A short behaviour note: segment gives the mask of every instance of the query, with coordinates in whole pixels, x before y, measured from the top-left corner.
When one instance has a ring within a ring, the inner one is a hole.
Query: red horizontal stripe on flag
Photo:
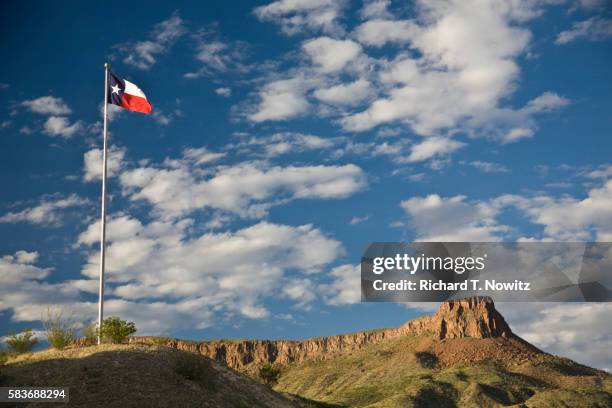
[[[150,114],[152,110],[152,106],[147,99],[137,96],[125,93],[122,94],[121,101],[121,106],[127,109],[132,111],[139,112],[147,114]]]

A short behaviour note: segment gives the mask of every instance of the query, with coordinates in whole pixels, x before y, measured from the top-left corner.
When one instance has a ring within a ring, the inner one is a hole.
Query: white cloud
[[[171,114],[164,114],[162,110],[157,108],[153,111],[153,112],[151,116],[155,121],[157,123],[163,126],[165,126],[169,124],[173,119],[173,115]]]
[[[82,301],[81,292],[96,294],[98,287],[98,279],[88,279],[68,280],[55,283],[47,283],[42,280],[52,276],[53,268],[45,268],[35,265],[39,254],[35,252],[18,251],[15,255],[0,256],[0,311],[10,310],[12,321],[38,322],[48,306],[59,308],[70,313],[75,311],[75,318],[87,324],[94,320],[97,310],[97,302]],[[136,322],[139,334],[160,334],[173,327],[188,328],[200,326],[212,321],[214,314],[208,305],[191,300],[175,302],[152,301],[148,302],[119,299],[111,295],[105,298],[105,316],[117,315],[128,320]]]
[[[212,69],[223,72],[227,70],[228,66],[231,62],[231,56],[227,55],[228,46],[220,41],[209,42],[200,44],[196,58],[206,66]]]
[[[510,129],[504,134],[502,139],[504,143],[509,143],[517,141],[521,139],[527,138],[531,138],[534,134],[534,130],[530,128],[524,127],[516,127]]]
[[[590,171],[587,175],[588,177],[598,179],[596,178],[608,179],[612,178],[612,165],[603,165],[605,166],[601,166],[596,170]]]
[[[583,199],[565,195],[558,198],[541,194],[531,196],[511,195],[503,195],[487,200],[477,200],[469,201],[465,196],[441,197],[435,193],[424,197],[414,197],[401,202],[401,206],[409,216],[419,239],[434,241],[497,241],[501,239],[508,240],[514,232],[509,226],[501,224],[497,219],[504,209],[514,208],[518,210],[533,224],[544,227],[540,235],[533,237],[517,237],[521,240],[590,241],[600,241],[607,242],[612,240],[612,180],[607,180],[600,186],[591,188]]]
[[[361,298],[361,294],[360,265],[346,264],[333,268],[329,274],[332,280],[330,284],[323,284],[319,285],[319,289],[324,296],[326,303],[333,305],[346,305],[360,302]]]
[[[59,195],[46,196],[41,199],[38,205],[24,209],[18,212],[10,212],[0,217],[0,223],[11,223],[24,222],[34,224],[48,225],[58,223],[61,218],[61,211],[71,207],[81,206],[89,202],[85,199],[81,198],[74,193],[66,197]]]
[[[361,158],[370,158],[384,156],[390,159],[393,163],[398,164],[414,163],[425,160],[432,159],[429,166],[433,168],[437,165],[445,164],[449,163],[448,155],[464,146],[464,143],[441,137],[432,137],[416,143],[407,138],[401,138],[380,142],[376,141],[368,142],[352,142],[350,139],[342,138],[342,145],[332,152],[332,157],[336,159],[350,154],[359,156]],[[403,171],[396,169],[391,173],[395,175],[399,174]],[[422,180],[422,175],[418,175],[418,179]]]
[[[71,124],[67,118],[60,115],[67,115],[73,112],[62,98],[50,96],[44,96],[34,99],[28,100],[21,102],[21,106],[25,107],[32,112],[49,116],[43,124],[43,130],[47,135],[54,136],[59,136],[65,138],[69,138],[80,132],[85,131],[85,124],[81,121],[77,121]],[[30,134],[34,131],[30,128],[25,126],[19,131],[24,134]]]
[[[612,241],[612,180],[608,180],[602,186],[593,188],[588,191],[588,195],[583,199],[565,196],[557,199],[546,196],[537,196],[527,199],[515,196],[505,196],[504,199],[526,212],[532,222],[544,226],[544,233],[549,237],[563,241],[595,239],[599,241]]]
[[[37,260],[39,256],[37,252],[29,252],[21,250],[12,255],[6,255],[0,258],[0,281],[3,285],[20,282],[24,280],[35,279],[42,279],[48,276],[50,272],[50,268],[40,268],[33,265]]]
[[[307,310],[311,309],[311,304],[316,298],[317,289],[311,280],[304,278],[300,278],[296,279],[288,279],[286,283],[281,290],[282,296],[296,302],[295,307]]]
[[[72,112],[68,105],[64,102],[62,98],[55,97],[51,96],[45,96],[34,99],[24,101],[20,104],[33,112],[45,115],[66,115],[72,113]]]
[[[351,225],[355,225],[360,224],[366,221],[370,218],[368,215],[360,217],[356,216],[355,216],[351,218],[350,223]]]
[[[186,73],[184,77],[190,79],[198,78],[205,75],[214,76],[220,73],[231,73],[238,74],[246,72],[251,68],[245,61],[249,48],[246,43],[220,39],[218,34],[212,29],[202,30],[195,35],[197,42],[195,58],[201,63],[201,67],[197,71]]]
[[[124,56],[122,62],[143,70],[148,70],[156,63],[159,56],[164,54],[173,46],[176,41],[186,33],[186,29],[183,21],[176,13],[172,17],[156,25],[148,40],[120,44],[116,46]]]
[[[364,173],[359,167],[351,164],[340,166],[305,166],[271,167],[263,163],[248,162],[229,166],[220,166],[212,170],[213,174],[207,178],[192,171],[187,162],[173,161],[171,168],[158,168],[147,166],[123,172],[120,177],[121,184],[131,200],[146,200],[160,213],[168,217],[173,217],[196,210],[207,208],[225,211],[244,217],[263,217],[271,206],[281,204],[289,200],[315,198],[324,199],[344,198],[364,189],[367,185]]]
[[[529,101],[526,105],[519,109],[497,108],[489,111],[487,115],[478,117],[474,117],[469,120],[468,129],[473,135],[482,136],[501,142],[502,144],[515,142],[521,139],[533,137],[538,127],[535,119],[539,115],[556,111],[561,109],[571,103],[568,99],[550,91],[547,91]]]
[[[559,33],[555,41],[556,44],[564,45],[579,39],[585,39],[592,41],[604,40],[608,38],[612,37],[612,20],[597,16],[584,21],[576,22],[573,24],[571,29]]]
[[[314,91],[314,96],[321,101],[333,105],[347,105],[351,106],[360,104],[372,96],[374,92],[370,83],[364,79],[359,79],[354,82],[321,88]]]
[[[438,242],[460,242],[464,241],[483,242],[492,242],[500,240],[500,234],[507,231],[507,227],[498,224],[495,218],[498,211],[492,204],[481,202],[471,203],[466,201],[466,197],[461,195],[447,198],[443,198],[436,194],[425,197],[415,197],[401,202],[401,206],[411,218],[411,223],[414,227],[418,240]]]
[[[216,89],[215,88],[215,93],[220,96],[227,98],[231,97],[232,92],[231,88],[227,87],[221,87]]]
[[[389,0],[366,1],[360,12],[365,20],[349,34],[341,32],[330,35],[319,35],[302,42],[302,50],[308,57],[307,63],[302,59],[284,75],[277,73],[258,91],[259,103],[247,111],[246,117],[253,122],[289,120],[313,113],[331,118],[346,131],[361,132],[385,125],[406,126],[414,133],[434,140],[415,144],[411,154],[397,161],[410,162],[434,159],[450,153],[465,145],[453,137],[459,132],[472,137],[484,137],[500,143],[509,143],[536,136],[538,115],[556,111],[568,105],[567,99],[551,91],[546,91],[519,108],[504,106],[516,88],[520,75],[519,58],[527,52],[532,36],[526,22],[541,14],[547,2],[501,2],[497,0],[448,0],[418,1],[414,8],[415,16],[409,20],[391,14]],[[258,8],[256,14],[279,22],[293,13],[304,12],[329,5],[327,1],[283,0]],[[385,47],[383,56],[380,47],[394,43],[391,56]]]
[[[447,138],[441,137],[430,137],[419,143],[412,146],[410,154],[407,159],[408,162],[414,162],[426,160],[436,156],[447,155],[466,145],[464,143]]]
[[[547,352],[570,358],[578,362],[589,366],[612,370],[612,358],[609,351],[612,346],[612,335],[610,330],[602,330],[602,322],[609,318],[612,308],[609,303],[564,304],[560,303],[511,303],[501,303],[496,305],[509,323],[513,331],[526,340]]]
[[[376,156],[382,155],[397,156],[401,155],[404,151],[404,143],[397,143],[393,144],[385,141],[385,142],[375,145],[372,152]]]
[[[270,21],[280,25],[283,32],[288,35],[294,35],[301,32],[308,31],[321,31],[327,33],[340,33],[342,30],[337,21],[345,4],[344,0],[278,0],[264,6],[259,6],[254,9],[254,13],[261,21]]]
[[[189,230],[190,220],[175,222],[152,222],[146,225],[128,216],[121,216],[109,221],[109,295],[106,305],[107,315],[117,314],[136,322],[142,333],[154,333],[171,328],[204,328],[228,314],[237,314],[250,318],[263,318],[270,314],[262,303],[268,296],[281,293],[298,307],[307,307],[312,300],[312,286],[308,278],[284,279],[286,271],[298,268],[305,274],[316,272],[335,259],[341,251],[341,245],[311,226],[294,227],[263,223],[232,232],[194,236]],[[548,351],[569,356],[589,365],[609,366],[606,359],[609,336],[600,330],[601,316],[610,312],[591,305],[562,305],[559,311],[556,307],[530,312],[531,320],[520,319],[513,314],[504,313],[517,333]],[[13,320],[38,320],[44,304],[63,303],[77,307],[94,316],[95,305],[76,301],[79,291],[96,284],[98,255],[93,251],[84,272],[90,279],[54,284],[36,282],[48,276],[52,269],[32,265],[37,261],[37,253],[21,251],[0,260],[0,310],[14,310]],[[465,240],[474,229],[474,219],[491,217],[495,212],[491,204],[470,203],[463,197],[442,199],[431,196],[411,203],[419,216],[426,215],[451,231],[457,229],[468,232],[459,235]],[[357,303],[360,295],[359,266],[343,264],[330,272],[331,283],[319,287],[327,303],[337,305]],[[81,235],[79,242],[84,245],[95,245],[99,237],[99,223],[94,223]],[[585,337],[598,340],[596,346],[586,349]],[[244,287],[244,281],[263,282],[254,289]],[[472,220],[467,231],[462,223]],[[166,296],[172,297],[171,301],[157,300]],[[425,218],[423,225],[434,223]],[[438,211],[425,214],[431,208]]]
[[[265,139],[265,147],[267,155],[271,157],[291,152],[301,152],[314,150],[327,149],[332,147],[337,143],[337,139],[327,139],[312,135],[296,133],[277,133]]]
[[[372,93],[369,83],[366,79],[357,79],[347,83],[339,82],[337,77],[332,81],[326,76],[339,74],[343,72],[362,73],[367,71],[367,58],[361,54],[361,46],[356,42],[349,40],[340,40],[327,37],[320,37],[303,42],[301,49],[312,63],[290,72],[285,79],[276,79],[278,75],[273,76],[274,80],[268,82],[258,91],[259,103],[246,115],[249,120],[255,122],[287,120],[301,116],[309,112],[311,107],[309,100],[311,90],[316,89],[314,96],[318,101],[323,100],[331,104],[352,106],[359,103]],[[354,92],[352,98],[349,92]]]
[[[203,310],[214,311],[218,320],[222,314],[240,314],[250,318],[259,318],[267,316],[268,312],[260,302],[267,297],[272,296],[286,284],[285,275],[289,270],[307,275],[318,272],[343,252],[342,245],[309,224],[295,227],[263,222],[238,230],[198,235],[190,234],[191,221],[165,222],[156,221],[146,225],[128,216],[121,216],[110,220],[107,226],[109,239],[107,265],[109,288],[111,296],[119,297],[125,301],[148,303],[170,297],[186,312],[198,315]],[[95,245],[99,238],[99,222],[96,222],[80,235],[79,241],[80,245]],[[83,275],[94,278],[98,273],[98,253],[93,251],[83,271]],[[307,294],[285,288],[284,295],[302,305],[309,301]],[[202,327],[210,324],[210,313],[204,313],[198,326]],[[180,326],[180,322],[164,321],[167,327]]]
[[[245,316],[252,319],[262,319],[268,317],[271,313],[264,307],[258,307],[251,305],[245,305],[240,307],[240,312]]]
[[[426,179],[427,176],[426,173],[414,173],[416,174],[411,174],[407,176],[407,179],[414,182],[420,182]]]
[[[39,321],[47,305],[57,305],[78,306],[72,302],[78,301],[79,291],[78,287],[86,286],[84,280],[66,281],[59,283],[48,283],[43,281],[52,275],[53,268],[47,268],[36,265],[38,258],[38,253],[21,250],[12,255],[5,255],[0,258],[0,312],[7,310],[12,311],[11,320],[16,321]],[[88,307],[87,303],[78,304],[79,313],[85,311]],[[92,317],[95,309],[92,304],[90,308]]]
[[[518,58],[527,51],[532,35],[525,23],[540,14],[545,3],[533,2],[505,3],[494,0],[479,1],[435,0],[417,2],[415,19],[401,20],[390,14],[388,1],[367,2],[361,12],[366,20],[349,36],[342,34],[312,38],[302,43],[302,49],[313,63],[290,69],[289,78],[268,83],[259,91],[260,103],[246,116],[253,122],[291,119],[313,112],[333,118],[347,131],[361,132],[386,124],[399,124],[410,127],[414,133],[435,139],[412,146],[414,150],[404,161],[414,162],[448,154],[464,145],[451,137],[458,132],[506,143],[535,136],[537,129],[537,115],[558,110],[569,104],[568,99],[549,91],[535,97],[522,108],[509,108],[502,105],[516,88],[520,73]],[[371,57],[355,40],[369,46],[379,47],[391,43],[396,44],[398,49],[393,60],[386,56]],[[302,7],[318,7],[320,2],[280,1],[268,6],[280,13]]]
[[[569,104],[569,100],[555,93],[548,91],[533,99],[528,102],[526,106],[522,110],[526,113],[538,113],[556,110],[566,106]]]
[[[311,59],[316,66],[324,73],[331,73],[340,71],[349,63],[357,58],[361,52],[361,46],[350,40],[338,40],[327,37],[320,37],[305,42],[302,46],[303,50]]]
[[[281,132],[266,136],[243,137],[242,141],[228,147],[243,153],[247,152],[257,154],[266,158],[271,158],[286,154],[297,153],[301,153],[309,151],[329,149],[345,141],[343,137],[324,138],[314,135],[292,132]]]
[[[572,12],[575,9],[581,8],[587,10],[592,10],[602,8],[606,6],[609,2],[609,0],[575,0]]]
[[[309,88],[305,82],[299,78],[280,80],[269,83],[259,92],[260,103],[256,111],[248,115],[248,119],[254,122],[273,121],[286,120],[300,115],[306,112],[309,108],[309,104],[304,94]]]
[[[69,138],[80,132],[84,130],[84,126],[82,122],[78,121],[71,124],[67,118],[58,116],[49,116],[45,122],[43,128],[45,133],[51,136],[59,136],[65,138]]]
[[[153,41],[141,41],[129,45],[132,49],[130,53],[123,59],[124,63],[131,65],[144,70],[148,69],[156,63],[156,55],[164,53],[165,49],[164,46]],[[124,50],[127,50],[127,46],[125,46]]]
[[[84,154],[84,180],[88,182],[102,178],[102,149],[92,149]],[[111,146],[108,152],[107,163],[107,176],[110,178],[117,174],[122,168],[126,152],[126,150],[122,148],[114,146]]]
[[[416,8],[418,14],[414,20],[369,20],[356,29],[356,37],[365,44],[381,46],[390,42],[398,43],[402,50],[392,62],[381,61],[380,79],[385,92],[365,110],[347,115],[341,122],[345,130],[364,131],[379,125],[399,122],[410,126],[416,133],[427,136],[438,136],[444,131],[466,130],[471,133],[487,126],[500,128],[514,111],[507,109],[500,112],[499,103],[514,90],[520,71],[516,59],[526,51],[531,38],[531,32],[521,24],[539,13],[533,2],[516,3],[495,1],[456,1],[437,0],[419,2]],[[527,110],[513,116],[513,125],[529,116],[531,112]],[[520,135],[515,131],[512,137],[526,136],[524,132]],[[531,122],[529,128],[536,126]]]
[[[205,147],[199,148],[188,148],[183,151],[183,158],[193,164],[198,166],[217,161],[221,159],[226,156],[226,153],[220,152],[213,152],[209,150]]]
[[[390,12],[389,14],[388,8],[392,2],[389,0],[365,0],[363,7],[360,11],[360,15],[362,19],[388,18],[392,16]]]
[[[402,20],[392,20],[374,19],[366,22],[357,27],[355,31],[356,38],[363,44],[381,47],[389,42],[394,43],[401,43],[408,44],[416,33],[417,28],[412,21]]]
[[[506,173],[510,171],[507,167],[501,164],[497,163],[477,160],[475,161],[467,162],[463,162],[460,164],[466,164],[471,166],[485,173]]]

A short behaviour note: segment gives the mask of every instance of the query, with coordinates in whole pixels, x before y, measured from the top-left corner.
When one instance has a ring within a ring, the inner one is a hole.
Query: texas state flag
[[[152,110],[152,106],[147,99],[143,91],[134,84],[115,75],[109,72],[109,79],[108,83],[109,87],[108,92],[108,103],[116,105],[132,111],[150,114]]]

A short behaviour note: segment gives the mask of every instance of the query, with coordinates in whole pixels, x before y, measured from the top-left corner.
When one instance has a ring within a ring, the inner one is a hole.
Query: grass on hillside
[[[582,366],[569,360],[543,354],[540,359],[533,363],[497,362],[484,360],[472,363],[464,362],[451,366],[436,365],[435,355],[427,348],[427,342],[417,336],[391,340],[350,353],[337,355],[327,359],[312,360],[284,366],[276,390],[343,407],[480,407],[524,404],[528,407],[612,407],[612,376],[601,371]]]

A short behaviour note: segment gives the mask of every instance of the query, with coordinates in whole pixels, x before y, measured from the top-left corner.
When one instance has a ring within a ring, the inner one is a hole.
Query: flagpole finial
[[[104,63],[104,68],[107,69],[109,68],[109,64],[108,63]]]

